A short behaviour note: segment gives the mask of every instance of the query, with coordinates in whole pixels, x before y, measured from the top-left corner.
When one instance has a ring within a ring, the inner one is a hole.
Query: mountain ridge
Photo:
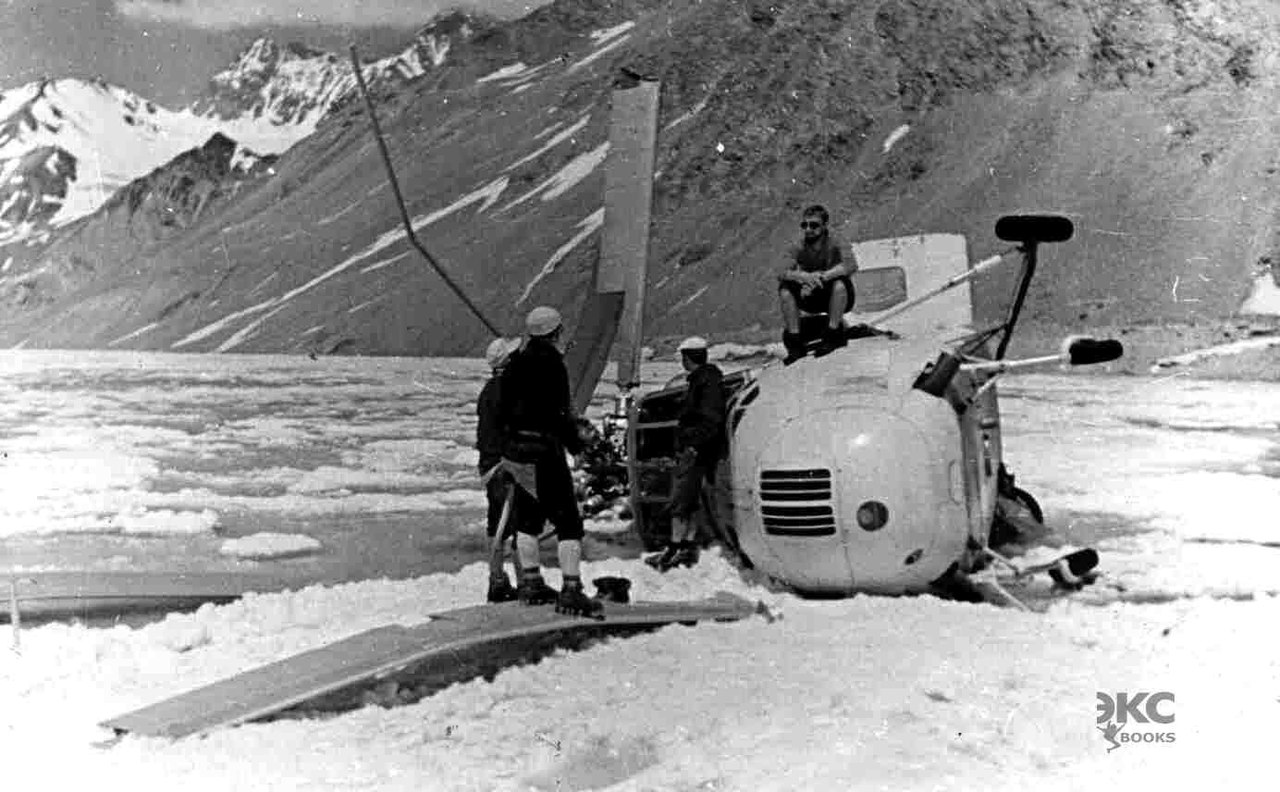
[[[772,281],[802,205],[818,200],[830,206],[842,237],[859,239],[930,232],[964,233],[976,258],[999,248],[990,231],[997,215],[1021,211],[1059,211],[1076,220],[1077,239],[1047,249],[1026,307],[1028,321],[1073,325],[1218,319],[1236,314],[1265,261],[1276,262],[1276,127],[1266,121],[1277,98],[1276,11],[1263,2],[1061,0],[844,3],[803,0],[769,3],[561,0],[512,23],[496,23],[452,44],[447,60],[422,78],[379,92],[378,109],[419,234],[481,306],[515,331],[520,310],[534,302],[556,303],[571,317],[587,286],[599,227],[600,177],[611,76],[620,65],[663,79],[648,321],[651,335],[765,333],[777,323]],[[474,354],[487,336],[404,243],[360,103],[347,100],[216,215],[157,246],[133,262],[136,272],[84,282],[0,324],[0,344],[104,346],[128,336],[125,346],[183,351],[338,351],[379,354]],[[980,319],[997,317],[1010,287],[1008,273],[977,284]]]

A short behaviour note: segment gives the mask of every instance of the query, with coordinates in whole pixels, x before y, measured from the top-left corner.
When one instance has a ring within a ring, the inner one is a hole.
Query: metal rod
[[[1005,323],[1004,332],[995,354],[995,359],[1003,359],[1012,337],[1012,331],[1016,325],[1027,295],[1030,283],[1036,270],[1038,244],[1029,240],[1022,248],[1024,254],[1022,270],[1014,301]]]
[[[960,284],[972,279],[981,273],[1001,262],[1005,256],[1017,248],[1010,248],[1009,250],[980,261],[971,268],[953,277],[940,286],[930,291],[871,318],[865,323],[875,326],[949,290]]]
[[[355,45],[350,45],[351,60],[357,83],[365,102],[376,141],[388,175],[389,182],[395,198],[408,239],[417,250],[461,300],[494,336],[502,336],[501,332],[490,322],[454,281],[417,238],[407,211],[391,160],[390,155],[377,119],[376,111],[361,71],[359,59]]]
[[[962,366],[963,369],[971,371],[1002,373],[1007,371],[1037,366],[1049,363],[1064,363],[1069,362],[1069,356],[1060,354],[1009,361],[998,360],[987,362],[967,363]]]

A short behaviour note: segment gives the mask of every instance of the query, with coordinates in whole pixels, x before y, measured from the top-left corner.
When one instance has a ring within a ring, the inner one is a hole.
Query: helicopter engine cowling
[[[808,595],[845,595],[859,591],[892,595],[926,590],[963,556],[970,533],[962,440],[956,412],[948,402],[910,387],[911,376],[920,372],[914,355],[900,372],[883,348],[861,343],[858,356],[851,351],[762,372],[736,418],[731,440],[731,464],[734,480],[734,518],[742,550],[756,568]]]

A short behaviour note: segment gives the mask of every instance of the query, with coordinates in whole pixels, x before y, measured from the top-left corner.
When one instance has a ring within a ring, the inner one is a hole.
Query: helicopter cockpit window
[[[856,295],[855,310],[859,313],[871,313],[884,311],[908,300],[907,278],[905,270],[899,266],[891,266],[860,270],[853,275]]]

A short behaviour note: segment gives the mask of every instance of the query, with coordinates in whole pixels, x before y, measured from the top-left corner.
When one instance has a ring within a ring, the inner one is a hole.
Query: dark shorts
[[[679,456],[675,469],[671,497],[670,512],[672,517],[688,520],[702,508],[701,495],[704,484],[709,486],[713,482],[716,466],[715,462],[708,463],[699,461],[695,455]]]
[[[544,524],[549,521],[555,528],[557,540],[581,540],[585,534],[582,518],[576,498],[571,473],[562,453],[558,448],[552,453],[540,456],[535,463],[538,497],[535,498],[522,488],[516,487],[513,518],[517,523],[517,531],[536,536],[541,534]]]
[[[807,295],[802,297],[800,284],[790,281],[786,281],[780,284],[780,289],[792,294],[800,310],[809,313],[828,313],[832,290],[835,283],[844,283],[846,291],[846,301],[845,306],[841,313],[847,312],[853,306],[854,290],[852,280],[846,275],[831,281],[826,282]]]

